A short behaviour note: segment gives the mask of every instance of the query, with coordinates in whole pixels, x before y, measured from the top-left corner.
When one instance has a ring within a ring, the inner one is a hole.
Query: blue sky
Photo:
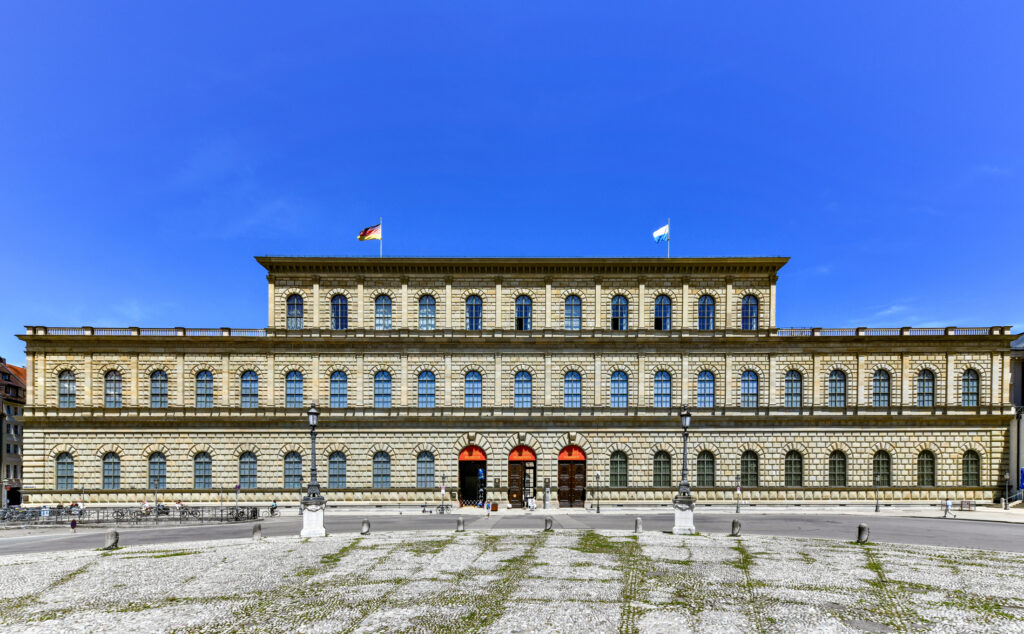
[[[664,256],[649,234],[671,216],[673,256],[786,255],[792,258],[780,275],[778,323],[791,326],[1024,325],[1024,116],[1024,6],[1019,3],[829,2],[587,3],[327,3],[296,8],[280,3],[6,3],[0,23],[0,235],[7,275],[0,297],[0,355],[23,362],[22,325],[265,326],[265,278],[253,255],[376,255],[378,244],[356,242],[356,231],[385,217],[385,255]]]

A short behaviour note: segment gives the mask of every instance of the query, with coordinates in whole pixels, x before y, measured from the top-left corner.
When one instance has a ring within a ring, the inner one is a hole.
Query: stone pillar
[[[275,318],[275,282],[272,277],[268,276],[268,327],[272,328],[276,327]]]
[[[603,329],[603,325],[601,309],[601,283],[599,281],[595,283],[594,306],[594,330],[599,330]]]
[[[444,406],[449,407],[452,405],[452,384],[455,379],[452,375],[452,371],[451,354],[444,354]]]
[[[321,295],[320,282],[319,278],[314,278],[313,293],[313,328],[319,329],[321,324]]]
[[[694,510],[694,499],[688,490],[682,492],[673,499],[674,519],[673,534],[678,535],[692,535],[696,532],[693,520]]]
[[[408,280],[404,278],[401,282],[401,309],[398,326],[401,328],[408,328],[408,314],[409,310],[408,301]]]
[[[690,291],[688,278],[682,281],[682,289],[680,305],[680,312],[676,329],[682,330],[690,328],[689,319]]]
[[[732,279],[728,279],[726,284],[725,303],[723,315],[724,328],[729,329],[733,327],[733,325],[730,320],[732,313],[733,288]]]
[[[543,402],[545,406],[550,406],[552,403],[551,359],[551,353],[545,353],[544,358],[545,365],[544,366],[545,375],[544,382],[544,398]]]
[[[357,287],[354,316],[354,324],[356,328],[363,328],[364,296],[364,288],[363,281],[361,278],[357,283]]]
[[[646,321],[645,317],[646,313],[645,298],[645,285],[644,281],[640,281],[638,287],[637,316],[637,320],[635,325],[630,325],[630,329],[644,329]]]
[[[452,278],[446,278],[445,283],[445,311],[444,318],[445,328],[452,329],[455,327],[452,321]]]
[[[552,310],[551,302],[552,284],[550,279],[545,281],[545,313],[544,328],[551,328],[551,308]]]

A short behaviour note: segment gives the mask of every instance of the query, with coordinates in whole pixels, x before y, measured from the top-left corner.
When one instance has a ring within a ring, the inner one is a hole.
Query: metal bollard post
[[[544,532],[553,532],[553,519],[550,517],[546,517],[544,521]]]
[[[252,530],[252,537],[254,540],[258,540],[262,538],[262,526],[261,522],[258,522],[253,525]]]
[[[465,530],[465,522],[463,517],[458,517],[457,520],[456,528],[456,532],[464,532]]]
[[[868,543],[870,534],[869,528],[867,524],[862,523],[858,526],[857,539],[857,543]]]
[[[732,528],[730,536],[736,537],[740,536],[741,528],[741,522],[738,520],[732,520]]]
[[[367,519],[363,519],[361,527],[360,534],[365,535],[370,534],[370,521]]]
[[[642,522],[642,518],[638,516],[635,518],[634,533],[638,534],[643,532]]]

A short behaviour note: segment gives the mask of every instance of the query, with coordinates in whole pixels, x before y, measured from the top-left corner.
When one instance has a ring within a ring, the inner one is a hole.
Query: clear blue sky
[[[786,255],[793,258],[780,274],[778,318],[781,326],[1024,325],[1024,52],[1022,3],[835,2],[615,3],[347,2],[298,7],[280,3],[5,3],[0,24],[0,242],[5,270],[0,299],[0,355],[22,362],[22,325],[265,326],[265,278],[254,254],[376,255],[378,244],[355,241],[358,230],[385,217],[385,255],[664,256],[649,234],[671,216],[673,256]]]

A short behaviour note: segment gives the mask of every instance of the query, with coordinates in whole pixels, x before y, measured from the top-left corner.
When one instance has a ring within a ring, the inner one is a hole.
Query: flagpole
[[[382,228],[382,217],[379,217],[379,229],[380,233],[379,248],[379,258],[383,259],[382,258],[382,241],[383,243],[382,235],[383,237]]]
[[[669,235],[667,241],[666,239],[667,245],[667,259],[670,259],[670,242],[671,238],[670,223],[670,217],[668,220],[667,226],[669,230]]]

